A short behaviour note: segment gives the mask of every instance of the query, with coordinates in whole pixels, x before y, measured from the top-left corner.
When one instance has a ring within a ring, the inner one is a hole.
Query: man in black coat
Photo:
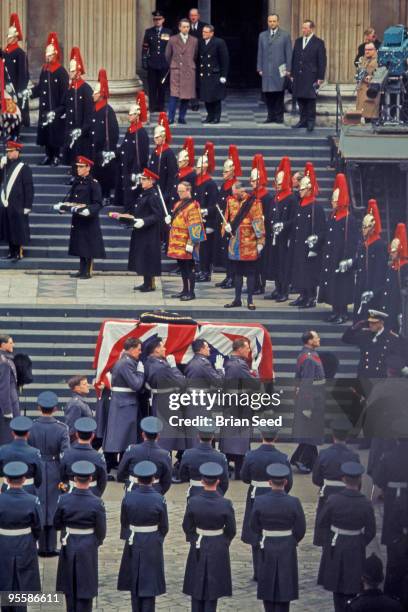
[[[30,167],[20,159],[20,151],[24,145],[10,140],[6,144],[6,156],[1,158],[0,163],[1,190],[0,197],[0,240],[6,241],[9,246],[9,254],[5,257],[15,263],[22,259],[23,255],[22,246],[27,244],[30,240],[30,233],[28,217],[32,209],[34,194],[34,190],[32,174]]]
[[[293,97],[297,99],[299,105],[300,115],[300,121],[293,127],[307,127],[308,131],[312,131],[315,125],[317,92],[319,87],[324,82],[326,67],[326,51],[324,41],[318,38],[314,33],[315,23],[310,20],[305,20],[302,25],[302,36],[295,41],[292,60]]]
[[[142,51],[142,64],[144,69],[147,70],[148,82],[149,103],[151,112],[159,112],[164,110],[164,102],[167,83],[168,64],[165,55],[165,49],[172,33],[170,29],[163,27],[165,19],[161,11],[157,10],[152,12],[154,26],[145,30]]]
[[[189,33],[193,36],[200,40],[202,37],[203,28],[205,27],[206,23],[200,20],[200,14],[198,8],[192,8],[189,12],[188,17],[190,24],[190,29]]]
[[[366,560],[364,564],[362,578],[362,591],[354,598],[348,601],[346,608],[347,612],[403,612],[404,608],[399,601],[385,594],[381,590],[380,586],[384,578],[382,560],[373,553]]]
[[[12,418],[20,415],[20,411],[17,382],[17,372],[14,360],[13,349],[14,351],[14,342],[12,337],[7,335],[0,335],[0,446],[12,440],[12,436],[9,424]]]
[[[171,134],[166,113],[160,113],[158,124],[154,129],[154,141],[156,146],[150,156],[148,167],[150,171],[159,176],[158,185],[166,204],[170,205],[172,195],[178,169],[177,166],[177,160],[174,152],[169,146],[171,139]]]
[[[64,143],[65,125],[65,110],[66,99],[69,83],[69,76],[66,70],[60,63],[60,50],[56,33],[49,34],[45,55],[46,62],[41,71],[38,84],[32,90],[32,98],[39,98],[39,111],[37,133],[37,144],[45,147],[45,156],[40,165],[60,165],[60,150]]]
[[[202,38],[199,42],[197,67],[198,71],[198,83],[200,99],[205,103],[207,115],[203,123],[212,123],[216,124],[220,122],[221,114],[221,101],[226,97],[226,85],[229,63],[229,57],[227,45],[223,39],[214,36],[214,27],[211,25],[204,25],[202,32]]]
[[[21,112],[23,126],[30,126],[28,100],[30,93],[27,87],[30,79],[28,64],[27,54],[19,45],[19,41],[23,41],[23,35],[18,15],[14,13],[10,15],[10,25],[7,37],[7,44],[4,50],[5,69],[17,95],[17,102]]]
[[[80,257],[80,267],[78,272],[71,275],[76,278],[85,279],[91,278],[94,258],[102,259],[106,258],[103,239],[99,221],[99,212],[102,206],[102,197],[100,185],[90,174],[93,161],[81,155],[76,158],[77,175],[67,197],[67,201],[58,203],[54,207],[60,214],[67,212],[72,212],[72,220],[69,249],[69,255]]]

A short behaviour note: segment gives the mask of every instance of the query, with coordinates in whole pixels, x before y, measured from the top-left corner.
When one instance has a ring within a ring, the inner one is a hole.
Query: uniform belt
[[[400,497],[401,491],[401,489],[405,489],[408,488],[408,483],[406,482],[395,482],[391,481],[387,483],[387,486],[392,489],[396,489],[397,490],[396,495],[396,497]]]
[[[261,481],[251,480],[252,491],[251,492],[251,498],[255,498],[257,488],[270,488],[270,485],[268,481]]]
[[[332,525],[331,524],[330,530],[335,533],[334,534],[331,544],[333,546],[335,546],[337,539],[339,535],[348,536],[356,536],[360,535],[364,533],[364,528],[359,530],[349,530],[336,527]]]
[[[111,389],[112,392],[127,393],[136,393],[135,391],[131,389],[126,387],[114,386]]]
[[[192,487],[203,487],[203,484],[201,480],[198,480],[190,479],[189,484],[189,486],[187,490],[186,496],[189,497],[190,493]]]
[[[223,529],[217,529],[211,530],[196,528],[197,533],[199,536],[196,542],[196,548],[199,549],[201,545],[201,541],[203,537],[213,537],[225,534]]]
[[[26,527],[28,528],[14,529],[8,529],[0,528],[0,535],[5,536],[15,536],[28,535],[32,533],[32,531],[30,527]]]
[[[132,491],[133,487],[134,484],[138,484],[138,480],[137,477],[133,476],[129,476],[129,484],[127,488],[127,491]],[[160,483],[160,479],[154,477],[153,484],[158,484]]]
[[[69,480],[69,493],[71,493],[74,487],[75,489],[76,485],[76,484],[74,480]],[[89,484],[90,487],[95,487],[97,486],[97,482],[96,480],[92,480]]]
[[[129,526],[131,533],[131,534],[128,540],[129,545],[133,545],[134,534],[137,533],[150,533],[157,532],[158,530],[158,525],[146,526],[141,526],[131,525]]]
[[[324,385],[326,381],[325,379],[321,379],[323,380],[317,380],[312,382],[313,386]]]
[[[262,532],[262,539],[260,543],[260,548],[263,549],[264,547],[264,542],[266,537],[285,537],[292,536],[292,530],[267,530],[263,529]]]
[[[74,528],[66,527],[65,536],[61,539],[61,543],[64,547],[65,546],[70,535],[89,535],[94,534],[94,529],[92,528]]]
[[[161,394],[165,394],[169,393],[176,392],[180,391],[180,389],[176,387],[170,388],[157,389],[153,388],[150,387],[149,389],[152,394],[154,395]]]
[[[34,485],[34,479],[32,478],[26,478],[24,482],[23,487],[27,486]],[[9,484],[5,478],[3,479],[3,483],[9,490]]]
[[[344,487],[345,485],[346,484],[342,481],[338,480],[324,479],[324,483],[320,491],[320,497],[324,497],[324,492],[326,487]]]

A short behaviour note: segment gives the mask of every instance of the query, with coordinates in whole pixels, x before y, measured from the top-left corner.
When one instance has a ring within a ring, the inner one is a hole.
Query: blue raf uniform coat
[[[342,491],[331,495],[323,507],[316,528],[326,530],[327,535],[323,548],[318,577],[318,584],[323,586],[327,590],[335,593],[354,594],[360,590],[361,580],[366,554],[366,547],[375,536],[376,532],[375,516],[371,502],[360,492],[346,488]],[[331,528],[332,526],[346,530],[365,530],[358,535],[338,535],[336,540],[332,540],[335,535]]]
[[[40,488],[42,481],[42,465],[40,452],[38,449],[31,447],[25,439],[14,439],[13,441],[0,447],[0,475],[3,476],[3,468],[8,462],[17,461],[26,463],[28,467],[28,471],[26,475],[26,479],[33,479],[33,484],[27,484],[23,487],[25,491],[33,495],[36,495],[36,488]],[[7,485],[3,483],[1,490],[2,493],[7,489]]]
[[[12,439],[11,431],[9,427],[9,423],[12,418],[20,414],[17,384],[17,373],[12,354],[6,351],[0,351],[0,445],[7,443]]]
[[[342,490],[344,487],[342,480],[341,465],[346,462],[360,462],[359,454],[348,448],[346,444],[341,442],[337,442],[326,448],[321,450],[314,464],[312,478],[313,483],[320,488],[320,492],[316,514],[314,537],[313,544],[322,547],[328,534],[324,531],[319,530],[317,526],[321,512],[329,496]],[[326,484],[326,480],[337,481],[339,486]]]
[[[168,451],[177,450],[184,450],[186,445],[184,428],[178,427],[171,427],[168,420],[170,416],[176,413],[169,409],[169,396],[173,393],[181,393],[185,386],[186,381],[184,376],[177,367],[173,368],[170,366],[166,359],[158,358],[151,355],[146,359],[145,366],[145,372],[146,382],[152,394],[151,399],[151,414],[160,418],[163,423],[163,429],[161,433],[160,445]]]
[[[230,543],[236,534],[236,525],[234,511],[231,501],[221,496],[218,492],[203,491],[189,499],[183,521],[183,529],[190,546],[184,578],[183,593],[199,600],[215,600],[221,597],[232,595],[231,572],[229,550]],[[199,538],[197,528],[208,530],[223,530],[223,534],[215,536],[202,536],[199,549],[195,546]]]
[[[106,487],[107,479],[106,463],[103,455],[92,448],[91,444],[82,444],[76,441],[69,449],[62,453],[61,457],[60,466],[61,481],[70,486],[71,489],[76,490],[72,485],[74,481],[74,476],[71,467],[76,461],[89,461],[95,465],[96,471],[91,484],[90,491],[98,497],[102,496]]]
[[[138,597],[154,597],[165,593],[166,589],[164,569],[163,542],[168,530],[168,524],[167,507],[164,498],[150,486],[141,485],[136,489],[128,493],[122,501],[121,514],[121,527],[127,541],[124,548],[118,578],[118,590],[130,591]],[[145,533],[134,533],[132,539],[132,533],[129,528],[130,525],[139,526],[158,526],[157,531]]]
[[[65,452],[69,447],[69,436],[67,426],[52,416],[42,416],[35,420],[30,431],[29,444],[39,450],[41,454],[43,473],[43,477],[41,485],[37,490],[37,494],[41,502],[44,515],[44,526],[53,526],[53,520],[59,494],[60,472],[60,454]]]
[[[259,496],[270,492],[270,486],[255,486],[251,484],[253,481],[267,483],[269,478],[266,472],[266,467],[273,463],[281,463],[287,466],[290,470],[290,475],[286,489],[287,493],[292,489],[292,470],[286,454],[283,453],[274,446],[270,444],[261,444],[257,449],[249,450],[245,456],[240,475],[243,482],[250,485],[247,492],[246,503],[244,518],[241,537],[242,541],[253,546],[257,544],[259,539],[256,533],[251,530],[250,523],[250,519],[251,513],[255,499]]]
[[[60,495],[54,519],[54,526],[56,530],[61,530],[62,536],[66,535],[65,531],[66,527],[85,529],[93,529],[95,533],[86,535],[69,535],[64,546],[63,539],[58,563],[56,589],[78,599],[89,599],[98,595],[98,547],[102,544],[106,534],[106,516],[104,504],[101,499],[95,497],[90,490],[83,490],[75,489],[70,495]]]
[[[298,442],[302,442],[310,444],[320,444],[324,433],[324,387],[325,377],[323,365],[317,352],[305,346],[297,358],[295,377],[295,384],[298,391],[295,398],[295,408],[293,430],[293,435]]]
[[[72,393],[72,396],[64,408],[65,422],[69,430],[70,437],[74,434],[75,430],[74,425],[75,421],[80,418],[85,417],[93,418],[92,410],[82,396],[76,393]]]
[[[200,481],[201,477],[199,469],[202,464],[208,462],[213,462],[221,465],[223,469],[223,473],[220,477],[220,483],[218,489],[223,496],[228,489],[229,484],[228,473],[228,467],[227,460],[224,454],[213,448],[210,442],[202,441],[194,448],[186,449],[182,456],[180,468],[180,478],[182,482],[190,482],[190,480]],[[202,492],[202,487],[191,485],[188,491],[188,498]]]
[[[137,427],[139,408],[138,392],[142,389],[144,381],[144,374],[137,371],[138,361],[125,352],[120,359],[116,362],[112,369],[111,390],[111,399],[109,408],[107,424],[103,446],[105,452],[123,452],[131,444],[137,442]],[[127,391],[115,391],[115,388],[122,389],[127,389]]]
[[[258,579],[257,597],[262,600],[278,602],[287,602],[298,598],[298,582],[297,545],[304,537],[306,530],[306,522],[300,499],[288,495],[282,491],[271,491],[266,494],[257,497],[254,502],[250,518],[250,526],[261,545],[257,575]],[[292,531],[292,535],[273,537],[268,536],[263,540],[262,530],[279,531]]]
[[[10,489],[0,494],[0,529],[19,529],[30,528],[32,532],[25,535],[13,536],[0,535],[0,591],[41,591],[41,586],[36,543],[40,535],[42,524],[42,515],[39,498],[28,493],[22,489]]]
[[[133,473],[133,469],[136,464],[142,461],[151,461],[156,465],[157,471],[153,488],[164,496],[171,486],[171,476],[172,472],[171,459],[168,451],[160,447],[160,443],[154,440],[146,440],[139,444],[129,446],[123,456],[118,467],[117,478],[119,482],[125,482],[130,489],[138,487],[128,479]]]

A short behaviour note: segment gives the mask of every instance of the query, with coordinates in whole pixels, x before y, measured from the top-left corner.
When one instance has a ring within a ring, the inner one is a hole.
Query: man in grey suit
[[[264,95],[268,113],[267,118],[263,123],[283,123],[284,111],[284,89],[285,77],[291,72],[292,48],[290,34],[279,27],[279,16],[275,14],[268,15],[268,29],[260,33],[258,41],[257,70],[262,79],[262,91]]]

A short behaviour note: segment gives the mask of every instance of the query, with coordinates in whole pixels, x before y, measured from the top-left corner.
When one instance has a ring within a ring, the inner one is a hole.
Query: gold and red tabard
[[[265,228],[261,201],[256,199],[243,219],[233,235],[229,238],[228,255],[229,259],[237,261],[246,261],[257,260],[259,256],[257,248],[257,244],[265,245]],[[232,224],[240,209],[251,196],[248,195],[240,202],[231,195],[227,199],[225,217],[227,222]],[[225,231],[223,227],[222,231],[223,235]]]
[[[186,205],[181,199],[175,205],[173,210],[169,236],[168,251],[167,253],[168,257],[176,259],[189,259],[196,258],[198,254],[199,244],[206,239],[203,222],[200,210],[200,205],[196,200],[192,200]],[[192,245],[194,248],[194,253],[186,252],[186,245]]]

